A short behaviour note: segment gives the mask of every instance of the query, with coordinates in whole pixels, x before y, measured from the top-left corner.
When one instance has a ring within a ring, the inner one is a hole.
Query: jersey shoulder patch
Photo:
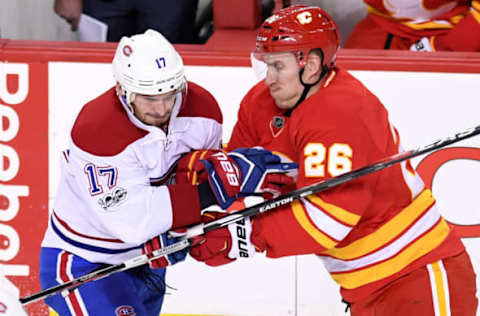
[[[181,109],[177,117],[200,117],[212,119],[222,124],[223,118],[220,108],[216,100],[211,93],[202,87],[192,82],[188,82],[188,90],[186,100]]]
[[[124,150],[129,144],[145,136],[149,132],[138,128],[131,122],[125,110],[115,92],[115,88],[113,88],[89,102],[83,107],[76,119],[71,132],[72,139],[75,145],[84,151],[99,156],[113,156],[118,154]]]

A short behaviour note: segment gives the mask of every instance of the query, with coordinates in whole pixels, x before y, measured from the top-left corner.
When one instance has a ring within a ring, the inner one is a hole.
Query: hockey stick
[[[254,216],[302,198],[328,189],[363,176],[386,168],[396,164],[435,150],[460,141],[474,136],[480,134],[480,125],[438,140],[428,145],[418,147],[418,148],[396,154],[382,159],[376,162],[340,175],[311,185],[300,188],[267,201],[260,203],[207,223],[199,224],[188,229],[186,234],[186,238],[198,236],[219,228],[226,226],[244,218]]]
[[[112,274],[123,271],[140,266],[166,255],[177,252],[190,246],[190,241],[186,239],[178,242],[152,252],[152,256],[142,255],[133,258],[124,262],[106,267],[92,272],[70,281],[49,288],[31,295],[20,298],[19,300],[21,304],[26,305],[49,297],[60,293],[64,296],[66,296],[78,287],[86,283],[104,278]]]
[[[438,140],[428,145],[419,147],[415,149],[396,154],[385,158],[370,165],[357,169],[351,171],[330,179],[295,190],[272,199],[246,208],[242,210],[210,222],[194,226],[188,229],[185,236],[185,239],[164,248],[154,251],[152,256],[149,258],[145,255],[138,256],[122,263],[114,265],[95,271],[73,280],[44,290],[26,297],[20,298],[20,302],[24,305],[46,298],[59,293],[66,295],[78,287],[85,283],[103,278],[115,273],[143,265],[160,257],[166,255],[179,251],[191,245],[188,239],[228,225],[244,218],[254,216],[292,202],[299,199],[331,188],[360,177],[386,168],[401,162],[435,150],[471,137],[480,134],[480,125],[464,131]]]

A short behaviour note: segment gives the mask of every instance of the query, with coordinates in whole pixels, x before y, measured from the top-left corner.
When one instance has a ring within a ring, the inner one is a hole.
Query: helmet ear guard
[[[119,43],[112,64],[114,77],[121,86],[121,99],[128,107],[134,99],[136,94],[153,95],[164,94],[174,90],[180,91],[185,88],[186,80],[184,74],[184,67],[182,59],[171,43],[158,32],[153,30],[147,30],[145,33],[122,38]]]

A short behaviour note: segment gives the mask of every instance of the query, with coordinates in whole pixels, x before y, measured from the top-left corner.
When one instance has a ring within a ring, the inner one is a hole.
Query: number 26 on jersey
[[[349,144],[341,143],[335,143],[327,147],[321,143],[308,143],[304,148],[304,155],[305,159],[304,161],[305,177],[325,177],[327,174],[334,177],[352,170],[352,157],[353,151]]]

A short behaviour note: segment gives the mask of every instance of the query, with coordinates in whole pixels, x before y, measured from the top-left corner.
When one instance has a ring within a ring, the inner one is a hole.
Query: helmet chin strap
[[[296,107],[305,100],[307,95],[311,88],[320,82],[323,78],[329,71],[330,70],[328,66],[323,65],[322,67],[322,71],[319,77],[314,83],[310,84],[304,82],[302,78],[302,76],[304,72],[305,67],[302,67],[299,71],[299,77],[300,81],[304,88],[302,93],[300,97],[294,106],[286,111],[284,114],[286,117],[290,117],[291,114]]]

